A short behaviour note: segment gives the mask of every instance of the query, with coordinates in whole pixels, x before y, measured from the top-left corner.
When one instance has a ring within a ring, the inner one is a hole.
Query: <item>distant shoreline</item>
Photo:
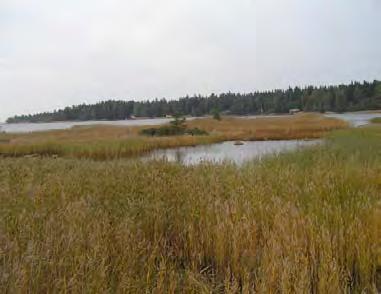
[[[121,120],[120,119],[112,120],[103,119],[97,120],[64,120],[42,121],[28,121],[10,122],[12,123],[4,122],[0,122],[0,126],[3,125],[31,124],[38,124],[61,123],[74,123],[97,122],[118,122],[133,121],[150,120],[165,119],[169,120],[174,117],[135,117],[137,118],[132,118]],[[331,114],[364,114],[381,113],[381,108],[376,110],[362,110],[358,111],[338,112],[327,111],[323,113],[317,112],[313,112],[301,111],[301,113],[308,113]],[[261,117],[284,116],[288,116],[293,114],[287,113],[269,113],[265,114],[248,114],[242,115],[230,114],[226,114],[223,116],[230,117],[245,117],[256,116]],[[186,115],[181,117],[190,118],[200,118],[209,117],[209,115],[201,116],[192,116]]]

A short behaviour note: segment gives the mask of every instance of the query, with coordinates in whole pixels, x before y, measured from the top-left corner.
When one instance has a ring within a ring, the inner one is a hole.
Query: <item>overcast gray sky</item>
[[[83,102],[94,102],[104,99],[176,98],[187,94],[232,91],[248,92],[257,89],[267,89],[299,85],[347,82],[354,80],[365,80],[381,79],[381,0],[104,0],[0,0],[0,122],[12,115],[45,111]]]

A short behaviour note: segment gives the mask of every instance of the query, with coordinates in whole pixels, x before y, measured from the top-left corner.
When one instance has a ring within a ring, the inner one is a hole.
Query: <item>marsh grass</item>
[[[371,121],[371,123],[377,124],[381,124],[381,117],[375,117],[377,118],[372,118]]]
[[[148,162],[118,160],[101,162],[86,160],[38,158],[0,159],[0,293],[44,293],[48,292],[99,293],[358,293],[376,293],[377,271],[381,265],[381,205],[380,200],[381,178],[381,131],[378,127],[336,132],[328,138],[327,144],[250,163],[240,168],[228,163],[220,165],[206,164],[190,167],[158,161]]]
[[[347,123],[338,119],[325,117],[318,114],[299,114],[294,116],[265,117],[253,119],[247,118],[229,117],[225,117],[220,121],[213,119],[195,120],[188,123],[189,127],[197,127],[205,130],[211,133],[225,134],[229,135],[230,140],[279,140],[302,139],[307,139],[320,138],[330,131],[338,129],[342,129],[348,127]]]
[[[189,129],[197,129],[207,131],[209,135],[194,136],[190,135],[163,137],[149,137],[139,135],[145,127],[125,127],[107,126],[75,127],[69,130],[63,130],[31,133],[27,134],[0,134],[0,156],[17,157],[33,154],[45,156],[55,155],[63,157],[101,159],[111,159],[138,156],[153,150],[157,149],[208,144],[229,140],[273,140],[319,138],[329,131],[347,127],[346,123],[340,120],[325,117],[315,114],[300,115],[271,118],[246,119],[225,117],[220,121],[209,118],[188,121],[186,124]]]

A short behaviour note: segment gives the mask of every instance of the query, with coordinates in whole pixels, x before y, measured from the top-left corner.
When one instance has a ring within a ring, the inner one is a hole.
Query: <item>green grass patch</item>
[[[378,117],[371,119],[371,123],[377,124],[381,124],[381,117]]]

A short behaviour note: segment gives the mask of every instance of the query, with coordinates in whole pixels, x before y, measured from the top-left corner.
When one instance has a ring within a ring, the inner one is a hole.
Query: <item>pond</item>
[[[362,113],[358,112],[356,113],[341,113],[343,114],[336,113],[328,114],[324,115],[327,117],[331,117],[341,119],[346,121],[350,123],[352,126],[357,127],[363,126],[369,124],[371,119],[378,117],[381,117],[381,113],[375,113],[377,112],[371,113]]]
[[[224,161],[229,161],[239,165],[254,159],[260,159],[264,156],[272,154],[278,154],[282,152],[295,150],[304,147],[319,144],[322,140],[312,140],[308,141],[302,140],[290,140],[286,141],[242,141],[243,145],[235,145],[235,141],[228,141],[215,144],[190,147],[182,147],[176,148],[155,150],[141,158],[144,160],[158,160],[163,159],[172,162],[178,162],[187,165],[194,165],[206,161],[216,163],[220,163]]]

